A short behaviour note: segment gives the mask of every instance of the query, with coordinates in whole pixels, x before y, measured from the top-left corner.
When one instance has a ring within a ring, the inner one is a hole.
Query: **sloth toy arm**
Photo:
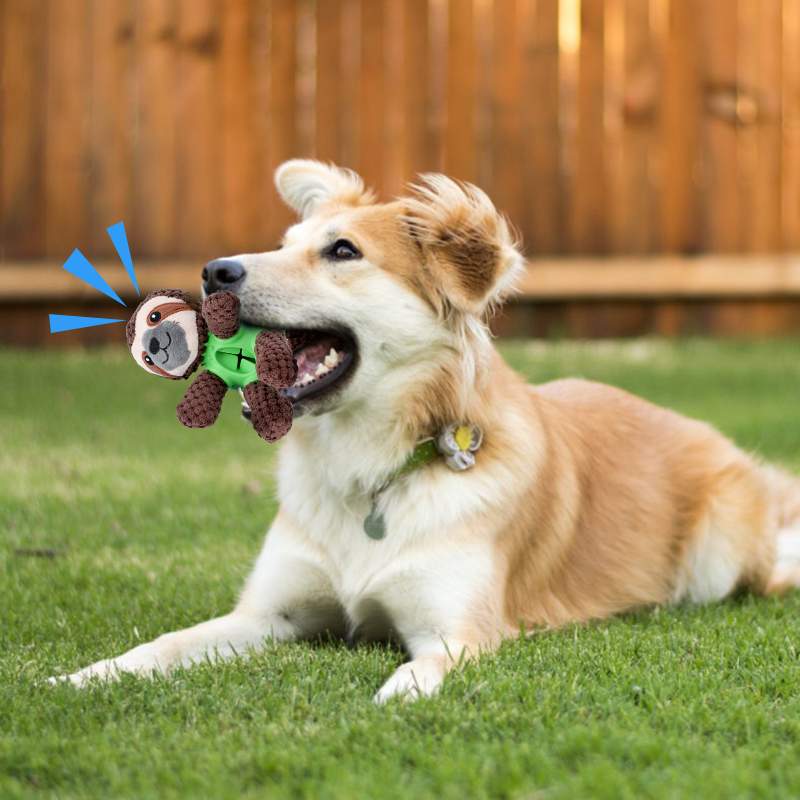
[[[239,320],[240,300],[235,294],[225,291],[219,291],[208,296],[203,303],[202,310],[202,315],[208,326],[209,331],[214,335],[222,339],[227,339],[233,336],[239,328]]]
[[[292,345],[286,335],[273,331],[264,330],[257,336],[255,344],[256,368],[259,381],[277,389],[283,389],[292,386],[297,376],[297,366],[293,356]]]

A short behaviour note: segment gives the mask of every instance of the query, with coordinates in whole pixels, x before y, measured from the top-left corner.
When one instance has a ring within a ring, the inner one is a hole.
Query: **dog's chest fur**
[[[372,497],[360,491],[343,492],[323,463],[287,445],[281,459],[280,486],[282,510],[291,516],[307,550],[330,582],[330,587],[347,620],[349,632],[363,638],[384,638],[397,633],[404,639],[411,628],[418,628],[420,619],[430,619],[434,630],[463,610],[464,603],[481,603],[490,593],[495,568],[491,534],[477,538],[466,532],[465,522],[481,508],[481,492],[472,490],[475,477],[453,473],[442,465],[427,466],[422,473],[405,476],[385,491],[377,501],[386,523],[386,536],[379,541],[368,538],[363,523],[372,505]]]

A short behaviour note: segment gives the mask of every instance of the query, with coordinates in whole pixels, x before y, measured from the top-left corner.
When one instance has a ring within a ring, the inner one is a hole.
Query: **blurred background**
[[[644,334],[783,334],[800,330],[800,177],[800,0],[0,0],[0,309],[0,342],[56,346],[121,339],[119,326],[50,337],[46,312],[127,316],[59,268],[75,246],[81,248],[125,298],[134,299],[104,228],[123,219],[143,289],[164,285],[199,288],[199,270],[213,256],[272,248],[291,217],[273,190],[272,171],[286,158],[309,155],[354,168],[384,197],[395,195],[419,172],[437,170],[484,187],[521,234],[531,264],[518,299],[492,323],[499,334],[590,337]]]

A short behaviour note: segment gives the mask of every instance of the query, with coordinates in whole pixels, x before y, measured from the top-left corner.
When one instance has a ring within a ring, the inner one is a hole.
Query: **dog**
[[[203,271],[205,293],[224,289],[238,294],[243,320],[254,325],[302,332],[297,381],[288,391],[296,421],[279,454],[278,485],[280,508],[233,612],[160,638],[65,677],[76,685],[129,672],[149,675],[210,658],[225,658],[257,649],[268,640],[286,641],[330,634],[366,640],[398,639],[411,657],[376,692],[377,702],[434,694],[450,669],[525,631],[609,617],[632,608],[674,603],[719,601],[741,588],[765,595],[800,586],[800,480],[773,466],[760,464],[708,425],[651,404],[616,388],[571,378],[533,387],[507,366],[492,346],[486,319],[511,291],[525,263],[508,224],[481,189],[437,175],[426,175],[402,198],[378,204],[356,173],[311,160],[291,160],[276,171],[277,192],[299,216],[277,250],[213,261]]]

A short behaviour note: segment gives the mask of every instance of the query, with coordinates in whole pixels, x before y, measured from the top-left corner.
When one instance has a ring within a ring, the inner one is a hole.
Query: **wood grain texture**
[[[0,153],[0,252],[3,257],[41,256],[44,252],[44,166],[45,128],[44,124],[46,79],[45,70],[46,41],[41,32],[47,24],[48,4],[43,0],[4,0],[0,22],[2,70],[2,115],[0,119],[0,135],[2,142]]]
[[[206,259],[221,254],[220,200],[222,193],[220,162],[220,110],[218,86],[219,73],[220,35],[219,24],[220,0],[178,0],[177,32],[179,45],[177,66],[178,84],[176,99],[179,131],[183,133],[177,155],[177,248],[179,252]]]
[[[297,128],[296,105],[297,29],[297,10],[294,0],[271,0],[269,42],[269,140],[267,145],[270,181],[272,173],[283,161],[299,155],[296,151]],[[269,238],[278,241],[285,227],[294,220],[294,214],[277,199],[270,209],[270,214],[266,233]]]
[[[103,257],[114,254],[104,228],[122,218],[132,246],[140,257],[192,256],[199,263],[214,256],[272,247],[294,215],[276,198],[273,171],[286,158],[315,156],[360,170],[382,196],[393,196],[420,171],[439,171],[480,184],[511,218],[530,254],[768,252],[800,248],[800,1],[785,0],[0,0],[0,258],[63,256],[77,245]]]
[[[701,40],[697,17],[699,12],[697,0],[671,0],[666,21],[663,66],[663,84],[661,94],[661,113],[662,158],[660,172],[660,213],[661,247],[666,252],[692,253],[700,249],[701,231],[701,210],[697,175],[699,168],[703,107],[701,63]]]
[[[571,250],[578,253],[605,252],[607,245],[605,221],[606,217],[607,192],[604,145],[605,135],[604,117],[605,103],[604,62],[604,0],[582,0],[580,7],[581,32],[578,75],[577,106],[576,165],[572,190],[571,229]]]
[[[782,38],[783,72],[782,79],[782,144],[781,148],[782,184],[781,235],[783,248],[790,250],[800,250],[800,3],[783,3]]]
[[[747,25],[757,54],[752,84],[756,104],[755,133],[755,161],[752,184],[752,205],[742,223],[747,235],[744,247],[753,252],[779,251],[782,241],[781,227],[782,133],[782,4],[776,0],[758,3]],[[742,41],[746,37],[742,31]]]
[[[475,181],[477,173],[476,130],[476,58],[477,52],[474,25],[474,0],[448,0],[445,128],[444,137],[444,170],[451,176],[462,180]]]
[[[133,164],[134,160],[136,75],[134,69],[135,8],[133,0],[91,0],[90,51],[91,64],[90,111],[90,147],[88,168],[90,211],[89,232],[92,255],[109,256],[114,254],[114,246],[105,231],[108,226],[123,220],[128,230],[133,218],[134,186]]]
[[[137,76],[136,113],[137,145],[135,159],[135,190],[132,240],[143,255],[162,256],[175,253],[177,244],[176,231],[178,211],[177,200],[177,164],[179,134],[175,95],[177,87],[177,9],[175,0],[139,0],[135,47]]]
[[[252,0],[226,0],[224,11],[220,16],[220,42],[218,84],[218,113],[214,124],[219,134],[219,195],[216,202],[220,231],[219,252],[229,254],[268,248],[269,243],[264,233],[267,221],[265,206],[266,189],[272,190],[270,177],[267,173],[263,143],[267,135],[266,92],[267,56],[267,8],[265,3]]]
[[[537,0],[530,11],[522,113],[527,120],[523,162],[524,188],[528,202],[526,216],[522,224],[527,248],[533,253],[550,254],[560,251],[563,246],[565,209],[561,170],[561,137],[559,107],[559,29],[558,2],[554,0]]]
[[[48,0],[45,32],[47,51],[46,106],[44,123],[46,134],[44,150],[45,190],[44,215],[45,235],[44,250],[46,254],[65,257],[76,247],[87,248],[89,243],[90,218],[88,158],[89,152],[89,93],[85,90],[89,82],[89,0]]]
[[[316,77],[315,100],[315,155],[322,160],[336,162],[342,158],[342,144],[341,125],[343,106],[347,104],[342,92],[341,66],[343,42],[342,9],[341,0],[325,0],[316,4]]]
[[[704,247],[719,252],[732,252],[740,248],[742,240],[741,233],[740,173],[738,139],[740,112],[740,89],[737,72],[738,19],[739,0],[708,0],[698,4],[705,56],[704,99],[705,166],[704,231]]]
[[[385,190],[384,167],[386,136],[385,122],[386,94],[386,46],[385,37],[386,5],[385,0],[361,0],[360,6],[361,18],[361,62],[358,101],[358,160],[357,167],[367,186],[381,191]]]
[[[523,182],[524,174],[519,165],[523,162],[524,130],[522,75],[523,51],[525,28],[519,24],[524,5],[520,0],[496,0],[493,4],[492,35],[492,52],[494,71],[492,84],[491,111],[492,126],[491,153],[492,195],[497,208],[506,215],[516,228],[520,227],[526,215],[525,210],[526,206]]]
[[[641,254],[658,250],[658,196],[653,181],[654,164],[657,153],[657,98],[659,93],[660,61],[659,42],[654,35],[650,1],[624,0],[623,10],[624,42],[623,64],[624,78],[621,112],[623,136],[621,141],[622,163],[621,223],[616,230],[618,238],[613,247],[613,251]]]
[[[400,171],[405,181],[414,178],[416,174],[436,169],[435,158],[430,129],[431,104],[430,85],[430,72],[431,68],[430,51],[429,0],[405,0],[400,6],[402,39],[400,84],[398,88],[402,99],[402,110],[400,151],[402,162]]]

